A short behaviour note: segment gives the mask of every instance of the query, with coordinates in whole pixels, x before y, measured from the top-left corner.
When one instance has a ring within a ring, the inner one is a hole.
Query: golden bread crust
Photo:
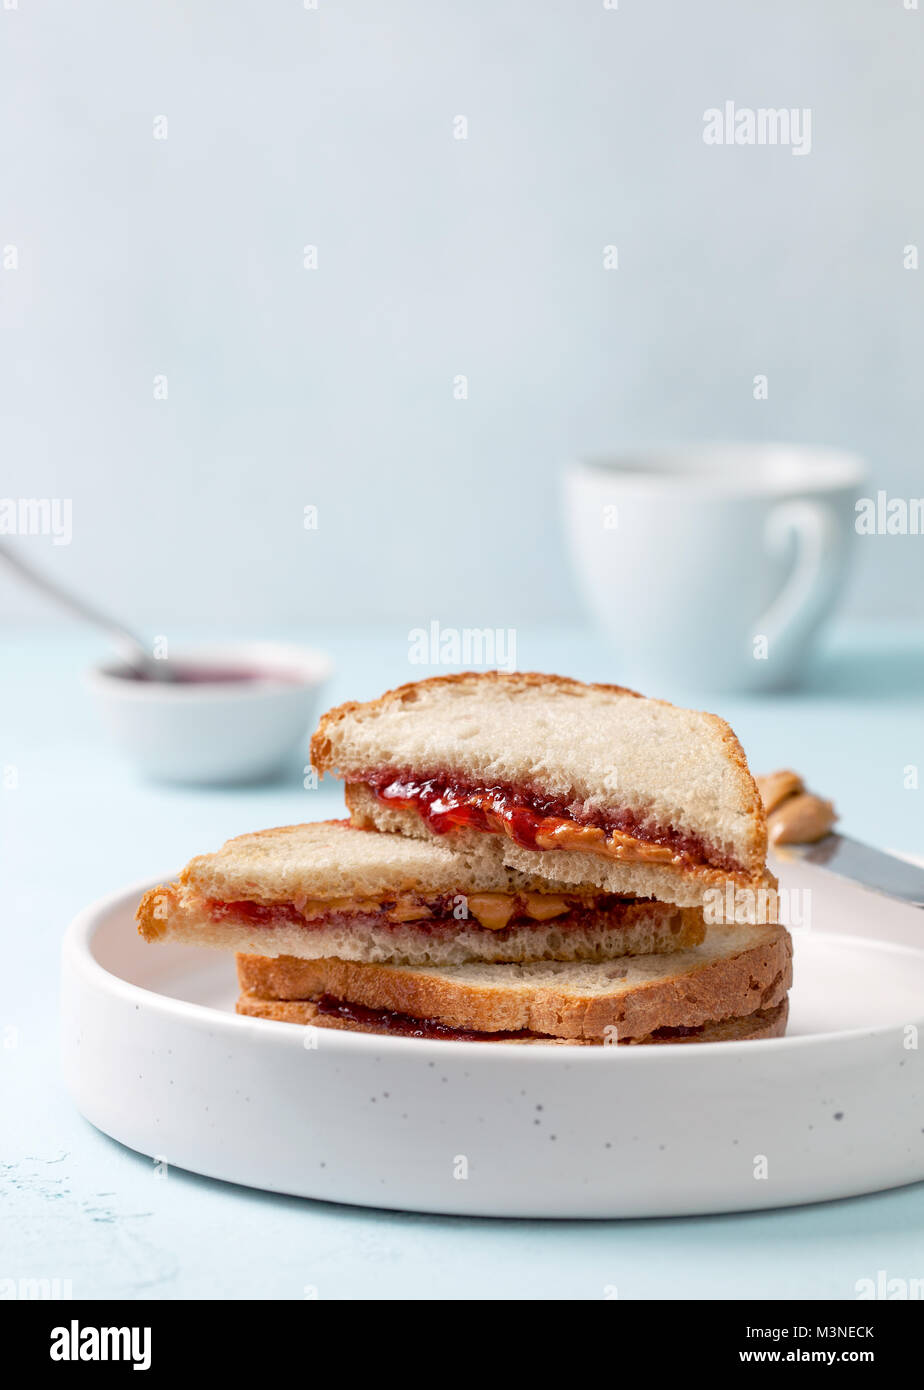
[[[788,998],[783,998],[778,1004],[745,1016],[703,1026],[702,1032],[693,1035],[669,1037],[651,1035],[644,1037],[617,1039],[617,1045],[672,1045],[754,1040],[783,1036],[786,1029],[789,1005]],[[245,991],[239,997],[235,1010],[241,1015],[281,1022],[320,1027],[334,1030],[386,1035],[386,1030],[367,1024],[358,1024],[320,1013],[316,1004],[309,1000],[279,1001],[260,998]],[[601,1046],[603,1040],[592,1038],[562,1038],[549,1035],[496,1040],[500,1045]]]

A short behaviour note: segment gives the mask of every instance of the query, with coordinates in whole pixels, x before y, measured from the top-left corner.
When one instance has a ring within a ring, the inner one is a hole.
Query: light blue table
[[[56,1016],[59,941],[68,920],[87,902],[122,885],[179,868],[190,856],[247,829],[339,814],[337,788],[304,791],[298,765],[287,782],[241,790],[181,791],[142,784],[111,753],[79,681],[83,667],[100,652],[96,642],[68,633],[5,637],[0,645],[0,798],[6,947],[0,989],[0,1278],[70,1278],[75,1297],[300,1298],[313,1285],[321,1298],[602,1298],[605,1286],[618,1286],[620,1298],[853,1297],[856,1280],[885,1269],[890,1277],[924,1277],[924,1186],[790,1211],[700,1219],[597,1223],[508,1222],[419,1216],[334,1206],[262,1194],[173,1170],[166,1181],[155,1179],[151,1161],[100,1135],[75,1112],[59,1078]],[[924,776],[924,632],[882,627],[839,634],[800,693],[777,698],[710,701],[735,727],[756,770],[792,763],[837,800],[845,829],[877,844],[924,852],[924,792],[904,789],[903,768],[914,763]],[[277,633],[326,646],[338,665],[326,701],[369,696],[428,671],[408,665],[407,631]],[[620,672],[602,643],[584,633],[519,632],[518,665],[616,681]],[[681,703],[697,701],[689,691],[657,691]],[[5,786],[5,767],[15,767],[19,785]]]

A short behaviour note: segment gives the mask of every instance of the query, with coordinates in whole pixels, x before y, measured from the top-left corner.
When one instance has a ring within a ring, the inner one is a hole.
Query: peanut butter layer
[[[472,919],[487,930],[501,931],[514,921],[542,923],[561,918],[585,922],[589,914],[599,913],[610,917],[616,926],[620,912],[635,901],[613,895],[484,892],[441,897],[425,900],[407,894],[390,903],[360,898],[301,899],[286,903],[262,904],[247,901],[227,902],[212,900],[207,905],[210,915],[217,921],[228,918],[245,919],[254,925],[270,927],[283,924],[303,924],[307,928],[339,922],[375,920],[394,924],[416,922],[434,926],[453,925]]]

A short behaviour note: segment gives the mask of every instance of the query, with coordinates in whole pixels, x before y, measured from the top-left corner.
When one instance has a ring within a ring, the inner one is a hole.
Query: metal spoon
[[[121,649],[129,664],[141,678],[165,682],[173,681],[174,677],[168,661],[154,658],[140,638],[115,619],[101,612],[85,600],[77,597],[27,564],[4,543],[0,541],[0,558],[32,586],[58,602],[83,619],[106,631]]]

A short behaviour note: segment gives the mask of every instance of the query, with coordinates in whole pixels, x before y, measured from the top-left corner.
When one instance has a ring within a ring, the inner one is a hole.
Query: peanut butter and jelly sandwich
[[[702,912],[548,880],[507,867],[500,860],[454,852],[446,843],[358,829],[346,821],[327,821],[279,828],[240,836],[216,852],[194,858],[175,882],[147,892],[138,911],[139,930],[146,940],[174,939],[269,957],[335,957],[346,961],[452,965],[468,962],[520,962],[536,960],[593,961],[624,955],[682,950],[703,939]]]
[[[775,885],[766,868],[767,828],[761,799],[736,736],[721,718],[645,698],[618,686],[590,685],[550,675],[491,672],[441,676],[401,687],[369,702],[344,704],[324,715],[311,743],[312,762],[320,772],[335,771],[346,782],[346,801],[355,825],[445,844],[487,865],[501,865],[576,888],[661,900],[687,907],[703,906],[705,890],[727,886],[757,890]]]

